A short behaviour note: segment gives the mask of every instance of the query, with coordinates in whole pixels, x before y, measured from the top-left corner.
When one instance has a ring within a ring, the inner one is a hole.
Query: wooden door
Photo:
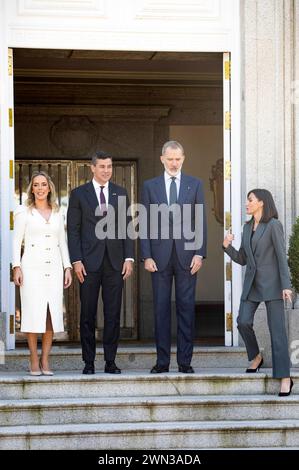
[[[58,160],[16,160],[15,167],[15,191],[16,205],[23,204],[26,199],[26,189],[28,185],[33,171],[44,170],[51,176],[56,188],[58,203],[66,217],[69,195],[72,189],[90,180],[92,175],[89,162],[85,160],[76,161]],[[121,316],[121,339],[137,339],[137,262],[135,262],[133,275],[126,281],[123,293]],[[54,340],[59,341],[75,342],[80,340],[80,303],[78,282],[75,280],[72,285],[64,294],[64,333],[56,334]],[[136,162],[130,161],[114,161],[112,181],[126,188],[128,192],[131,203],[136,203],[137,188],[136,173]],[[21,312],[19,289],[16,288],[15,328],[17,341],[24,340],[25,336],[20,332]],[[103,317],[101,295],[99,295],[97,322],[97,328],[96,333],[98,338],[102,339]],[[137,261],[137,252],[134,260]]]

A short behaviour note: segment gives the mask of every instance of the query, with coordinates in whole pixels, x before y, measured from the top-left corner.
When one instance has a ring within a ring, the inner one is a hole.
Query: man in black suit
[[[92,157],[91,168],[93,175],[92,181],[76,188],[71,192],[67,217],[67,224],[68,242],[71,261],[80,284],[81,313],[80,320],[80,330],[83,359],[85,363],[83,374],[94,374],[94,363],[96,351],[95,329],[99,289],[102,288],[102,296],[104,308],[104,323],[103,342],[106,373],[121,373],[120,369],[116,366],[115,361],[120,331],[120,317],[123,283],[132,273],[134,257],[134,245],[127,235],[127,227],[131,217],[126,216],[129,205],[128,195],[125,189],[110,182],[112,174],[112,156],[103,152],[98,152]],[[125,217],[118,216],[125,213]]]

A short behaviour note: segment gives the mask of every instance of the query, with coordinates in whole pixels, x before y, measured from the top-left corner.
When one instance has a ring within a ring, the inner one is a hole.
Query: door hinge
[[[229,60],[230,61],[225,61],[225,67],[224,65],[225,71],[225,80],[230,80],[231,76],[231,61]]]
[[[227,262],[226,265],[226,281],[231,281],[232,279],[232,264],[231,262]]]
[[[232,331],[232,313],[230,312],[231,313],[226,313],[226,331]]]
[[[231,178],[231,161],[227,160],[229,161],[225,161],[225,180],[230,180]]]
[[[14,164],[13,160],[10,160],[9,163],[9,175],[10,179],[13,179],[14,175],[13,168],[14,170]]]
[[[11,108],[10,107],[8,111],[9,117],[9,127],[13,127],[13,109]]]
[[[15,328],[14,330],[15,322],[14,315],[11,314],[10,317],[9,328],[11,336],[12,335],[14,334]]]
[[[225,114],[225,130],[230,130],[231,128],[231,113],[230,111],[226,111]]]
[[[231,228],[231,213],[229,212],[225,212],[225,228],[226,230],[230,230]]]
[[[12,48],[8,48],[8,75],[11,76],[13,75],[13,50]]]
[[[10,230],[13,230],[14,228],[14,215],[13,211],[10,211]]]

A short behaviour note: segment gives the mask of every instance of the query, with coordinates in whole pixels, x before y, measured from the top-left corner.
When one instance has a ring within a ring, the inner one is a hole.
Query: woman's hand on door
[[[234,235],[229,231],[228,231],[224,239],[223,243],[223,247],[226,248],[231,244],[234,239]]]

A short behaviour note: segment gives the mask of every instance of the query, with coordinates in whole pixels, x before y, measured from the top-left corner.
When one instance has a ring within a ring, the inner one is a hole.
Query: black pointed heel
[[[293,387],[294,383],[292,379],[290,379],[290,388],[288,392],[279,392],[278,396],[281,397],[285,397],[290,395],[291,393],[291,391]]]
[[[256,368],[248,368],[246,369],[246,373],[254,373],[258,372],[261,367],[263,364],[263,358],[261,358],[260,362]]]

